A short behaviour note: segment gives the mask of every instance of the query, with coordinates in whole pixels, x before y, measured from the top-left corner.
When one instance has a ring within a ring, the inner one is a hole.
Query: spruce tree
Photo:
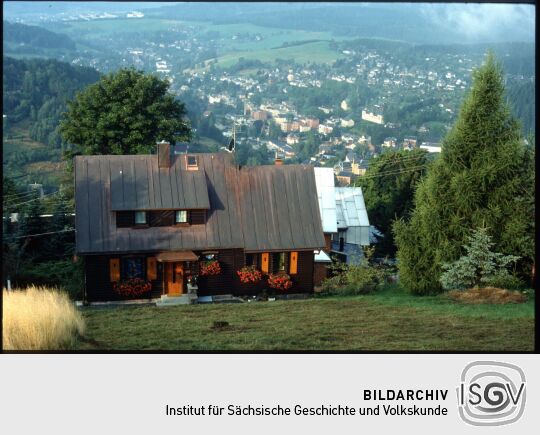
[[[457,260],[464,252],[463,247],[472,228],[486,227],[493,240],[495,250],[504,254],[519,256],[518,269],[523,277],[530,271],[534,257],[534,151],[524,143],[518,123],[512,116],[505,100],[502,70],[490,52],[483,66],[473,72],[473,85],[461,108],[458,119],[449,133],[443,140],[441,155],[430,167],[425,178],[421,180],[415,194],[415,205],[409,220],[398,220],[394,225],[400,280],[406,289],[415,294],[431,294],[443,291],[439,280],[442,272],[442,264]]]
[[[354,185],[362,188],[369,218],[376,226],[383,236],[377,236],[377,242],[375,246],[375,253],[377,257],[389,256],[395,258],[396,251],[392,229],[393,222],[400,217],[407,217],[413,207],[414,191],[418,182],[425,173],[428,165],[427,154],[426,150],[416,149],[411,151],[388,151],[371,160],[365,176],[357,179]]]

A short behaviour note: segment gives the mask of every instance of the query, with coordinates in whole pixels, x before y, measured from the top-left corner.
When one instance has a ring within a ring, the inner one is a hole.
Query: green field
[[[204,40],[206,32],[217,32],[221,47],[217,60],[218,66],[227,67],[237,62],[239,58],[256,59],[266,62],[272,62],[279,58],[288,60],[293,59],[300,63],[310,62],[329,63],[341,58],[342,54],[329,48],[329,42],[332,38],[336,41],[350,39],[345,37],[335,37],[329,32],[318,32],[272,28],[248,24],[229,24],[215,25],[209,22],[180,21],[149,18],[141,19],[125,19],[82,21],[69,22],[51,30],[68,35],[80,43],[85,39],[89,40],[98,39],[104,40],[116,34],[140,32],[175,31],[182,31],[188,27],[196,29],[196,35]],[[299,44],[289,47],[283,47],[284,43]]]
[[[512,305],[462,305],[442,297],[419,298],[406,295],[399,288],[391,287],[375,295],[350,297],[316,298],[306,300],[181,306],[159,308],[151,305],[84,308],[83,313],[87,326],[87,333],[79,342],[78,349],[89,350],[258,350],[277,351],[282,350],[305,351],[309,350],[362,351],[532,351],[534,347],[534,301]],[[215,329],[214,322],[228,322],[229,326]]]
[[[271,49],[264,49],[248,51],[243,51],[226,54],[217,58],[217,65],[223,67],[229,67],[238,62],[239,58],[250,59],[256,59],[265,62],[273,62],[277,59],[293,60],[300,64],[309,62],[316,63],[330,63],[338,59],[343,57],[343,55],[329,48],[329,42],[325,41],[321,41],[288,47]]]

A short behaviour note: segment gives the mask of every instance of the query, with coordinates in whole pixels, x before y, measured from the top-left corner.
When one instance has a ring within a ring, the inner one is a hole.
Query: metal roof
[[[318,251],[314,251],[315,257],[314,255],[314,260],[315,262],[326,263],[331,263],[332,261],[330,257],[322,250]]]
[[[334,181],[334,172],[332,168],[320,168],[318,167],[314,169],[317,192],[320,214],[322,218],[322,227],[324,233],[333,233],[337,232],[336,203]]]
[[[166,169],[158,168],[157,158],[150,159],[143,155],[128,155],[124,156],[101,156],[103,161],[99,169],[110,173],[111,210],[116,211],[130,210],[177,209],[209,209],[210,205],[204,170],[192,171],[182,170],[185,165],[185,156],[175,156],[171,158],[171,167]]]
[[[369,227],[369,221],[365,204],[361,187],[335,187],[336,201],[336,206],[337,224],[338,228],[356,227],[361,226]]]
[[[210,154],[195,154],[198,158],[198,171],[189,171],[179,162],[183,155],[173,156],[171,168],[157,169],[157,155],[119,156],[75,156],[76,245],[78,254],[125,252],[138,252],[239,248],[254,252],[287,250],[318,249],[325,246],[320,214],[316,201],[317,193],[313,168],[305,165],[277,165],[239,168],[234,162],[232,155],[224,153]],[[113,189],[123,193],[130,207],[168,208],[173,205],[192,206],[196,208],[208,208],[206,224],[181,227],[151,227],[143,229],[117,228],[113,205],[118,210],[128,208],[120,199],[120,193],[112,194]],[[121,185],[117,177],[121,169],[123,175]]]

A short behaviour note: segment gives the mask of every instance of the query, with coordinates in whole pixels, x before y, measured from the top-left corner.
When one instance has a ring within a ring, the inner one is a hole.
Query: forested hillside
[[[76,50],[75,42],[65,35],[58,34],[37,26],[30,26],[18,23],[12,23],[3,20],[3,39],[4,51],[12,51],[16,50],[18,54],[30,54],[39,52],[39,49],[55,49]]]
[[[507,96],[511,107],[515,116],[521,121],[524,134],[535,133],[535,84],[533,80],[529,82],[521,83],[511,83],[507,84]]]
[[[84,67],[74,67],[68,64],[54,60],[35,59],[31,60],[19,60],[4,56],[3,83],[3,113],[7,116],[8,124],[14,125],[20,122],[29,120],[29,133],[31,138],[36,141],[45,143],[51,147],[60,147],[61,141],[56,129],[61,113],[66,109],[66,101],[73,98],[76,91],[99,79],[99,73],[92,68]]]
[[[40,182],[50,189],[57,187],[58,177],[61,173],[59,163],[63,144],[57,129],[61,115],[66,109],[66,102],[74,97],[76,91],[80,90],[99,79],[99,73],[92,68],[84,67],[75,67],[60,61],[43,59],[19,60],[4,56],[3,81],[3,160],[4,174],[16,178],[19,183]]]

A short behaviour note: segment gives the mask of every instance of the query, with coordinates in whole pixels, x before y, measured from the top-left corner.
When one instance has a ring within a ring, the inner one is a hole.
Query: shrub
[[[2,335],[4,350],[49,350],[68,349],[74,346],[77,336],[84,332],[84,321],[66,293],[53,288],[31,286],[23,290],[3,291],[3,331]]]
[[[53,287],[57,285],[61,288],[66,290],[73,300],[82,299],[84,284],[84,277],[83,260],[79,258],[75,264],[71,259],[66,260],[50,261],[42,263],[35,263],[29,262],[22,267],[19,278],[17,281],[17,286],[28,286],[35,285],[47,287]]]
[[[440,278],[440,282],[445,290],[470,288],[497,282],[515,283],[506,268],[512,262],[518,261],[519,257],[511,255],[505,255],[492,251],[494,244],[491,237],[487,232],[487,228],[481,228],[473,231],[471,235],[467,238],[468,242],[464,247],[466,254],[453,263],[446,263],[442,264],[443,273]]]
[[[499,273],[486,280],[486,285],[490,287],[495,287],[507,289],[512,290],[517,290],[523,288],[524,284],[523,281],[516,276],[505,272],[506,273]]]
[[[384,273],[381,268],[367,264],[362,264],[358,265],[350,265],[345,273],[346,285],[346,289],[353,294],[365,294],[374,292],[384,280]]]
[[[371,258],[374,251],[373,248],[366,250],[364,259],[358,264],[347,264],[338,262],[333,264],[329,267],[334,276],[324,280],[321,285],[321,289],[323,293],[339,295],[351,295],[373,293],[384,282],[386,274],[383,267],[379,265],[371,265]]]

